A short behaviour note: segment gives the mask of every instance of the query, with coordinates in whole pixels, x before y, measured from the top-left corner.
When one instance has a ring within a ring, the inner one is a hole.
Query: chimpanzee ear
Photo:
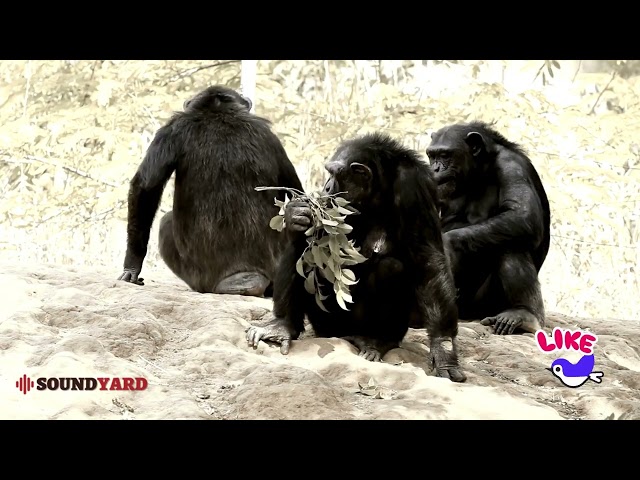
[[[486,150],[484,140],[481,134],[477,132],[471,132],[467,134],[465,139],[466,143],[470,146],[471,152],[474,157],[479,155]]]
[[[355,174],[359,175],[363,175],[365,178],[370,179],[373,175],[371,169],[367,166],[363,164],[356,162],[354,162],[350,164],[350,170]]]

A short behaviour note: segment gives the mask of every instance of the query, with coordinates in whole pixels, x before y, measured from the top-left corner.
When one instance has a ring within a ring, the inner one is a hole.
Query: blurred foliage
[[[319,189],[326,175],[322,165],[343,139],[375,130],[384,130],[423,153],[432,131],[448,123],[477,119],[495,122],[496,128],[528,150],[545,183],[552,206],[552,246],[541,274],[547,309],[577,316],[638,318],[640,310],[639,264],[640,148],[638,141],[640,79],[639,61],[273,61],[258,61],[255,112],[271,119],[307,189]],[[195,92],[215,82],[240,87],[240,61],[3,61],[0,65],[0,253],[5,260],[113,266],[115,280],[125,255],[128,184],[157,129]],[[155,221],[144,269],[165,269],[157,253],[157,225]],[[160,211],[171,210],[172,180],[164,194]]]

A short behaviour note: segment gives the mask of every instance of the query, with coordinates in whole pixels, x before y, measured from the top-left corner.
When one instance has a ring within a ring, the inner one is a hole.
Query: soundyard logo
[[[45,390],[58,391],[90,391],[99,390],[134,391],[145,390],[148,386],[148,381],[142,377],[39,377],[35,381],[25,374],[16,381],[16,387],[25,395],[32,390],[41,391]]]

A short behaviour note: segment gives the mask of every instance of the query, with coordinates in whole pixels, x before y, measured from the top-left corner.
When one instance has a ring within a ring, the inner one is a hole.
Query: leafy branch
[[[315,192],[308,195],[299,190],[286,187],[255,187],[256,191],[273,190],[283,190],[290,194],[293,200],[306,202],[312,212],[313,223],[305,232],[308,244],[296,264],[296,272],[305,279],[304,285],[307,292],[314,295],[317,304],[323,311],[328,312],[323,303],[329,296],[323,293],[324,279],[332,284],[337,303],[344,310],[348,310],[346,303],[353,303],[349,287],[359,282],[352,269],[346,268],[368,260],[360,252],[360,247],[356,247],[353,240],[348,239],[347,235],[352,231],[351,225],[345,223],[347,216],[360,213],[350,205],[348,201],[339,196],[341,192],[329,195],[325,195]],[[275,205],[280,208],[279,213],[271,219],[269,224],[272,229],[282,231],[286,227],[284,215],[286,204],[290,201],[288,194],[283,201],[275,199]]]
[[[554,76],[553,67],[559,70],[561,68],[559,63],[555,60],[545,60],[536,74],[534,81],[542,74],[542,78],[543,86],[547,84],[547,79],[544,70],[546,66],[549,75],[552,79]]]

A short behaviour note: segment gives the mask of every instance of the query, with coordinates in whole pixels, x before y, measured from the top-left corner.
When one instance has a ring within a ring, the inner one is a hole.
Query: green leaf
[[[335,280],[335,276],[333,272],[329,266],[327,265],[321,270],[322,274],[329,282],[333,283]]]
[[[336,294],[336,300],[339,306],[344,310],[349,311],[349,310],[346,305],[346,304],[342,295],[342,291],[338,291]]]
[[[333,200],[338,206],[343,206],[341,207],[348,205],[350,202],[341,197],[334,197]]]
[[[332,218],[339,217],[340,215],[340,214],[337,208],[339,207],[334,207],[329,209],[328,209],[324,212]]]
[[[330,313],[326,308],[323,303],[322,300],[323,300],[320,295],[316,293],[315,300],[320,309],[327,313]],[[326,300],[326,297],[325,298]]]
[[[316,289],[315,286],[315,272],[313,269],[309,274],[305,280],[304,285],[306,291],[310,294],[315,294]]]
[[[322,258],[320,254],[320,250],[318,246],[313,244],[312,249],[311,249],[315,265],[319,267],[323,267],[324,263]]]
[[[308,265],[312,265],[313,263],[313,257],[310,248],[308,247],[304,252],[302,256],[303,263],[307,264]]]
[[[329,245],[329,242],[331,237],[328,235],[324,235],[324,232],[323,235],[320,239],[316,241],[316,244],[320,247],[324,247]]]
[[[340,268],[335,262],[335,257],[331,257],[329,260],[328,264],[327,264],[330,269],[333,273],[336,278],[340,269]]]
[[[329,245],[330,249],[332,255],[336,256],[336,257],[340,255],[340,245],[337,238],[335,236],[331,236],[329,241]]]
[[[342,265],[351,266],[356,265],[363,262],[359,262],[359,261],[347,258],[348,259],[343,259]]]
[[[344,215],[350,215],[357,212],[352,211],[354,210],[352,209],[348,209],[341,206],[338,206],[337,208],[338,212]]]
[[[553,66],[557,68],[558,69],[562,68],[561,67],[559,63],[555,60],[552,60],[552,62]]]
[[[348,286],[356,284],[360,281],[358,280],[354,280],[354,281],[344,278],[342,278],[342,282],[346,285]]]
[[[329,226],[325,226],[324,229],[326,232],[332,235],[336,235],[340,232],[335,228],[337,227]]]
[[[313,224],[310,228],[305,231],[305,235],[308,236],[310,236],[314,234],[316,230],[316,228]]]
[[[338,256],[336,257],[332,257],[333,262],[338,266],[339,266],[340,268],[344,261],[344,259],[342,256]]]
[[[350,225],[345,223],[336,227],[339,232],[342,233],[346,234],[351,232],[353,229],[354,228]]]
[[[338,226],[338,221],[325,219],[322,219],[322,224],[329,226]]]
[[[352,303],[354,303],[350,294],[348,291],[349,290],[341,290],[340,293],[345,302]]]
[[[319,251],[321,259],[322,259],[323,265],[326,265],[331,257],[328,245],[328,243],[326,247],[319,247]]]
[[[359,280],[357,280],[353,271],[349,269],[343,268],[341,272],[340,280],[347,286],[357,284]],[[344,260],[343,264],[346,264],[347,260]]]
[[[299,275],[303,277],[305,277],[303,266],[303,264],[302,257],[298,259],[296,263],[296,270]]]
[[[271,228],[280,232],[283,230],[284,226],[284,219],[281,215],[276,215],[270,220],[269,225]]]
[[[367,260],[367,258],[358,252],[354,247],[350,246],[349,246],[345,248],[345,253],[349,255],[352,259],[357,261],[361,263]]]
[[[353,271],[349,269],[344,269],[341,271],[341,275],[342,279],[346,278],[350,280],[355,281],[356,280],[355,275]]]

